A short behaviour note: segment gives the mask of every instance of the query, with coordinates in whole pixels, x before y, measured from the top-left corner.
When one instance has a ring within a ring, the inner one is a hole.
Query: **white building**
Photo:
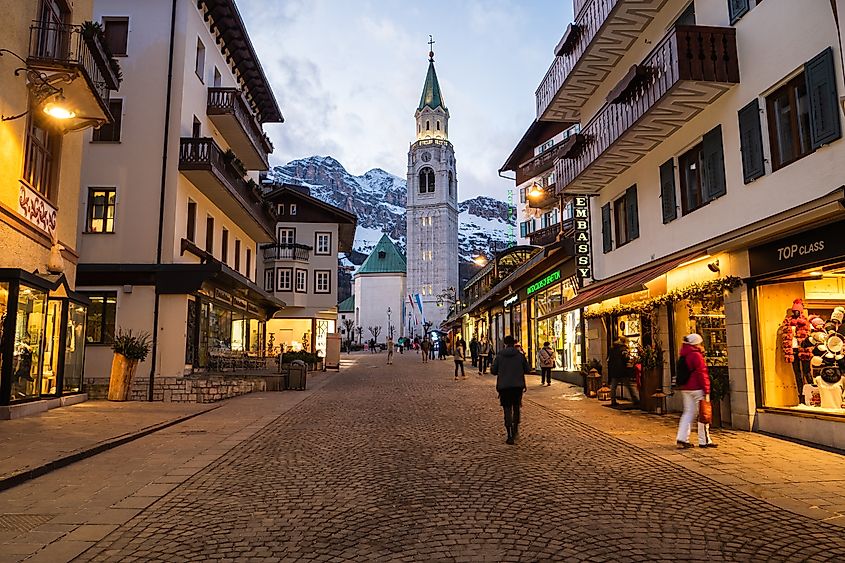
[[[377,342],[384,342],[390,333],[390,327],[394,326],[393,335],[394,339],[406,335],[409,321],[413,325],[415,318],[419,326],[418,333],[422,333],[421,322],[418,311],[413,316],[407,303],[406,280],[406,263],[405,259],[388,236],[384,234],[371,253],[355,274],[353,285],[355,326],[363,329],[360,333],[361,341],[367,341],[373,338],[370,327],[381,327]]]
[[[282,185],[272,189],[264,198],[276,208],[278,219],[276,230],[278,243],[261,244],[263,264],[262,275],[265,290],[285,302],[286,306],[267,322],[268,349],[275,351],[297,350],[318,351],[325,359],[327,336],[338,332],[337,319],[338,252],[349,252],[352,248],[357,220],[354,215],[310,196],[303,187]]]
[[[412,143],[408,155],[407,194],[407,225],[408,293],[421,296],[425,318],[437,328],[447,316],[450,305],[437,295],[447,294],[451,299],[458,287],[458,231],[457,182],[454,148],[448,139],[449,112],[444,103],[435,71],[433,53],[431,51],[428,70],[419,106],[415,113],[416,127],[416,141]]]
[[[134,0],[95,0],[94,12],[112,43],[118,46],[124,82],[109,104],[116,123],[95,132],[86,146],[80,219],[82,230],[78,281],[93,301],[88,317],[100,326],[95,335],[89,329],[85,376],[91,383],[106,381],[112,356],[109,344],[116,327],[152,333],[154,349],[137,374],[139,379],[174,376],[209,367],[218,349],[258,353],[263,345],[264,321],[284,304],[255,284],[259,244],[275,242],[276,212],[262,201],[256,171],[268,169],[268,153],[273,150],[261,124],[283,119],[233,0],[177,0],[173,2],[138,2]]]

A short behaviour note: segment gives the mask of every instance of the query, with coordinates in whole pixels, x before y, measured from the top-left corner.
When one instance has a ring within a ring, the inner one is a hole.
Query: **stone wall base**
[[[154,380],[153,401],[181,403],[211,403],[250,393],[278,389],[273,377],[269,377],[207,376],[194,376],[180,376],[158,377]],[[149,378],[136,378],[132,383],[129,400],[136,401],[146,401],[148,397]],[[108,394],[108,383],[101,380],[92,380],[85,383],[89,399],[106,399]]]

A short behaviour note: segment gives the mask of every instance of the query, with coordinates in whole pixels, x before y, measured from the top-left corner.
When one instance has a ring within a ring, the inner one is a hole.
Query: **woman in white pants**
[[[705,399],[709,401],[710,385],[710,380],[703,354],[704,349],[702,337],[698,334],[692,334],[685,336],[680,355],[681,359],[679,363],[683,362],[689,374],[687,381],[678,387],[682,394],[684,409],[680,421],[677,437],[677,444],[679,448],[690,448],[694,446],[689,442],[692,424],[699,412],[699,403]],[[710,433],[710,425],[698,422],[698,435],[699,447],[706,448],[713,448],[718,447],[712,441]]]

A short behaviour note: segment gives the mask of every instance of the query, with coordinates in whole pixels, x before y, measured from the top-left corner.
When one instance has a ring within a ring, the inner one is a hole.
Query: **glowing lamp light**
[[[529,192],[528,191],[528,196],[531,198],[538,198],[543,196],[545,192],[541,189],[539,185],[535,183],[536,184],[533,184]]]
[[[76,117],[76,113],[60,103],[50,102],[44,105],[43,112],[46,114],[56,119],[62,120],[71,119]]]
[[[488,261],[486,257],[482,255],[478,255],[480,256],[477,256],[472,259],[475,264],[479,266],[484,266],[486,265]]]

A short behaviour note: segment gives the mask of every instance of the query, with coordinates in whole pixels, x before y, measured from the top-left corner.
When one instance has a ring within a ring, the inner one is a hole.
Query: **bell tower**
[[[415,113],[416,140],[411,144],[408,156],[407,195],[407,290],[410,295],[419,294],[423,305],[423,316],[436,330],[446,318],[458,287],[458,230],[457,179],[454,149],[448,138],[449,112],[444,102],[434,65],[434,48],[429,51],[429,64],[418,108]],[[438,295],[449,294],[449,300],[438,300]],[[430,39],[429,44],[432,48],[435,41]],[[422,334],[419,327],[416,334]]]

